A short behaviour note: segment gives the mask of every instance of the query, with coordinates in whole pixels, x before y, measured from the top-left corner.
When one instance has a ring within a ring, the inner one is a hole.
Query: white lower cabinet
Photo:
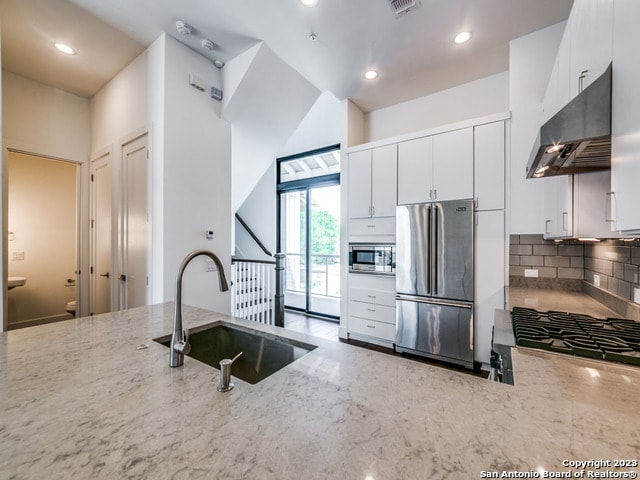
[[[396,330],[395,297],[395,277],[367,274],[354,274],[349,274],[348,283],[348,317],[347,328],[349,337],[376,344],[391,347],[395,344]]]

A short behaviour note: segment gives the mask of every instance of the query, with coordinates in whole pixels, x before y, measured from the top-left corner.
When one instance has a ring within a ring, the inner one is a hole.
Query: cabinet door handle
[[[563,212],[563,231],[568,231],[568,212]]]
[[[375,329],[376,328],[375,325],[367,324],[366,326],[369,328]]]
[[[582,70],[578,79],[578,93],[580,93],[583,91],[584,85],[584,78],[587,76],[588,70]]]
[[[371,209],[372,211],[371,216],[375,216],[375,206],[372,206]]]
[[[371,216],[372,216],[372,208],[373,207],[369,206],[368,211],[368,215]]]
[[[433,190],[434,194],[433,195],[434,199],[437,199],[437,189],[435,189]]]
[[[614,223],[615,221],[613,211],[615,195],[615,192],[607,192],[605,195],[606,199],[605,206],[606,211],[605,212],[605,221],[609,223]]]
[[[551,222],[551,220],[545,220],[545,234],[549,234],[550,233],[550,229],[549,226]]]
[[[376,312],[376,309],[368,308],[367,310],[370,312]]]
[[[377,226],[374,224],[368,224],[367,227],[370,228],[374,228]]]
[[[367,295],[368,299],[369,298],[375,299],[376,297],[376,295]]]

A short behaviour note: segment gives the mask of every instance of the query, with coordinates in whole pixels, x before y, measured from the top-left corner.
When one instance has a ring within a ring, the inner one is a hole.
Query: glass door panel
[[[340,189],[339,184],[325,187],[309,187],[309,257],[310,272],[309,287],[309,303],[308,310],[317,313],[338,317],[340,313]]]
[[[286,254],[285,306],[305,310],[307,306],[307,270],[306,266],[307,224],[307,194],[306,190],[299,190],[280,194],[281,236],[281,251]]]

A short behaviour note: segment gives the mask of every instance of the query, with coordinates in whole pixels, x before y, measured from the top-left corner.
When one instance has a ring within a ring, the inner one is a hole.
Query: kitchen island
[[[254,386],[234,377],[235,389],[228,393],[216,392],[219,371],[186,356],[184,367],[170,368],[168,348],[151,340],[171,332],[173,304],[169,303],[0,333],[0,479],[138,478],[275,479],[471,479],[508,471],[579,471],[562,463],[568,461],[640,459],[640,369],[522,349],[513,349],[516,386],[495,383],[470,374],[336,342],[332,342],[191,307],[183,309],[186,328],[222,320],[278,334],[319,347]],[[599,470],[640,472],[638,467],[611,467]]]

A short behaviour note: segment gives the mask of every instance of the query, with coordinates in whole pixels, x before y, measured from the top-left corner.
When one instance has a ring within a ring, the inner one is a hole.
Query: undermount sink
[[[235,360],[231,368],[231,375],[254,385],[318,347],[316,346],[223,322],[216,322],[190,330],[189,342],[191,346],[191,350],[188,356],[208,365],[219,369],[219,362],[224,359],[233,359],[238,353],[243,352],[241,356]],[[166,335],[152,340],[169,347],[171,340],[171,335]]]
[[[26,278],[24,277],[15,276],[13,277],[8,277],[8,283],[7,281],[8,289],[9,290],[10,290],[14,288],[24,286],[26,283]]]

